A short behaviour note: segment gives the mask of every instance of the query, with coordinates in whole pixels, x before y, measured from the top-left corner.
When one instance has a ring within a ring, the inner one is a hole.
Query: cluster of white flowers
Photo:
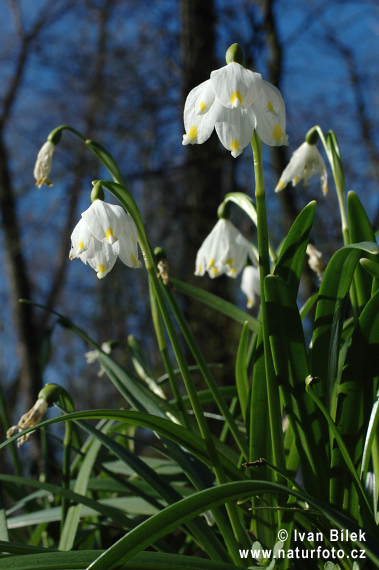
[[[250,243],[239,231],[229,219],[221,218],[204,241],[197,254],[195,275],[202,276],[207,272],[210,277],[214,278],[224,274],[235,279],[244,268],[242,276],[241,288],[248,298],[247,306],[250,308],[255,304],[255,295],[260,295],[259,276],[259,270],[253,265],[245,266],[248,259],[255,264],[255,258]]]
[[[236,62],[231,62],[225,66],[212,72],[209,79],[193,89],[189,94],[186,101],[184,111],[184,122],[186,133],[183,137],[183,145],[192,144],[201,144],[209,138],[215,128],[221,142],[226,149],[230,150],[233,157],[239,156],[250,142],[255,129],[262,142],[272,146],[288,145],[288,137],[285,133],[286,122],[284,101],[278,89],[263,79],[259,73],[252,72]]]
[[[186,101],[184,111],[184,122],[186,133],[183,137],[183,144],[201,144],[207,140],[215,129],[222,143],[231,153],[233,157],[239,156],[250,142],[255,131],[264,143],[275,146],[288,144],[288,137],[285,133],[286,124],[285,105],[279,90],[263,79],[260,74],[247,69],[235,61],[231,61],[225,66],[212,72],[209,79],[190,91]],[[78,257],[96,271],[98,277],[102,278],[110,272],[118,256],[126,265],[136,268],[142,266],[138,258],[137,231],[134,221],[121,207],[105,203],[97,198],[84,213],[72,233],[70,259]],[[206,270],[212,279],[224,273],[235,278],[242,270],[248,258],[254,262],[251,246],[229,220],[221,218],[198,251],[195,275],[204,275]],[[305,142],[293,155],[290,162],[282,174],[275,191],[281,190],[291,181],[295,186],[301,178],[306,185],[310,177],[317,172],[321,172],[321,184],[323,192],[327,192],[327,174],[325,164],[315,145]],[[49,178],[55,144],[48,140],[39,151],[34,171],[37,186],[52,184]],[[248,297],[248,307],[252,306],[259,291],[258,270],[252,265],[245,268],[242,280],[242,289]]]

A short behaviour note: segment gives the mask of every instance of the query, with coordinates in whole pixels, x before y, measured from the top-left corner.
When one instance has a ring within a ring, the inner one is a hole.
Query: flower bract
[[[314,175],[318,173],[320,174],[321,189],[325,195],[327,192],[327,172],[325,163],[320,153],[315,145],[312,145],[305,141],[293,154],[289,163],[283,172],[275,189],[276,192],[284,189],[291,180],[293,186],[296,186],[301,179],[306,187],[309,183],[309,179]]]
[[[52,183],[48,177],[50,173],[52,164],[52,159],[53,153],[55,149],[55,144],[50,141],[48,141],[43,144],[38,154],[34,169],[34,176],[36,180],[36,185],[40,188],[44,184],[48,186],[52,186]]]
[[[129,267],[138,268],[142,265],[138,258],[137,229],[133,220],[121,206],[108,204],[100,200],[95,200],[91,205],[82,215],[81,219],[73,230],[71,237],[72,246],[70,252],[70,260],[78,257],[96,271],[98,278],[104,278],[113,267],[118,257]]]
[[[240,273],[246,261],[247,257],[253,258],[251,246],[249,242],[237,229],[230,220],[221,218],[207,237],[201,246],[197,254],[195,275],[202,276],[207,272],[212,279],[224,274],[234,278]]]
[[[247,296],[247,308],[252,308],[255,304],[257,294],[260,297],[260,284],[259,269],[253,265],[249,265],[244,268],[242,275],[241,284],[241,289],[243,293]]]
[[[192,144],[201,144],[207,140],[215,128],[220,140],[226,149],[230,150],[233,157],[239,156],[250,142],[255,130],[263,142],[272,146],[288,144],[288,137],[285,133],[286,122],[284,101],[278,89],[262,79],[261,75],[245,68],[237,62],[232,62],[213,72],[208,80],[191,90],[186,100],[184,111],[184,124],[186,133],[183,137],[183,145]]]
[[[30,410],[21,417],[17,425],[12,427],[8,429],[7,434],[7,438],[11,437],[15,431],[21,432],[29,427],[33,427],[39,423],[46,412],[48,405],[47,401],[43,398],[39,398]],[[28,441],[29,437],[35,432],[33,430],[27,434],[20,436],[17,440],[17,444],[19,448],[23,443]]]

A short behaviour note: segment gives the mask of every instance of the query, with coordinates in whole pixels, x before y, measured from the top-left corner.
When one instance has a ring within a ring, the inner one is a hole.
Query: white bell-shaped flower
[[[40,188],[44,184],[48,186],[52,186],[52,183],[48,177],[50,173],[52,165],[52,158],[55,148],[55,144],[50,141],[46,141],[41,148],[38,154],[34,169],[34,176],[36,180],[36,185]]]
[[[284,189],[291,180],[293,186],[296,186],[301,179],[306,187],[309,183],[309,179],[315,174],[319,173],[320,175],[321,189],[325,195],[327,192],[327,172],[325,163],[320,153],[315,145],[312,145],[305,141],[293,154],[287,166],[283,172],[275,189],[275,193]]]
[[[69,256],[71,260],[78,257],[85,263],[89,265],[96,271],[98,278],[103,278],[113,267],[118,256],[122,262],[130,267],[137,268],[141,267],[141,263],[138,257],[137,229],[133,220],[122,207],[105,203],[101,200],[95,200],[83,214],[81,219],[74,229],[71,236],[71,248]]]
[[[241,288],[242,292],[246,295],[247,299],[247,307],[252,308],[255,304],[256,296],[260,296],[260,284],[259,269],[253,265],[249,265],[244,268],[242,275],[241,284]]]
[[[253,255],[250,243],[237,229],[228,219],[221,218],[207,237],[197,253],[195,275],[199,276],[203,276],[207,270],[210,277],[214,278],[224,274],[234,278],[240,273],[246,261],[247,257],[253,259]]]
[[[221,142],[227,150],[230,150],[233,157],[239,156],[250,142],[255,129],[263,142],[271,146],[275,146],[287,144],[288,137],[285,133],[286,122],[284,101],[278,89],[262,79],[261,75],[245,68],[237,62],[233,61],[225,66],[212,72],[210,79],[191,90],[185,102],[184,115],[184,122],[186,133],[183,137],[183,145],[192,144],[201,144],[209,138],[215,128]]]

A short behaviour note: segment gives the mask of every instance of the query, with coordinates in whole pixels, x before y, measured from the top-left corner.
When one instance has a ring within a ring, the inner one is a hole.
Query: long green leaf
[[[374,232],[370,222],[361,202],[355,192],[349,191],[347,200],[348,212],[349,234],[351,243],[366,241],[376,242]],[[354,278],[359,308],[361,311],[370,298],[373,278],[359,265],[357,265]]]
[[[226,502],[241,501],[252,496],[270,493],[282,493],[287,496],[292,495],[321,512],[336,528],[354,530],[359,534],[359,527],[343,515],[333,509],[328,505],[303,493],[272,482],[264,481],[241,481],[225,484],[201,492],[184,499],[156,514],[135,528],[111,547],[89,566],[87,570],[110,570],[131,559],[139,552],[143,550],[168,533],[175,529],[185,521],[206,510]],[[367,536],[365,540],[357,540],[356,545],[365,550],[367,556],[379,565],[379,548],[377,538]]]
[[[8,558],[0,558],[0,566],[1,570],[85,570],[99,555],[99,551],[94,550],[90,551],[82,550],[70,552],[45,552],[41,549],[41,553],[35,554],[24,554],[20,556]],[[119,566],[119,570],[176,570],[179,568],[183,570],[235,570],[236,566],[222,562],[176,554],[156,552],[141,552],[128,562]],[[7,543],[3,543],[5,552],[7,547]],[[12,552],[12,545],[10,549]]]
[[[99,439],[94,439],[85,454],[74,485],[74,492],[84,495],[86,494],[91,473],[102,444]],[[59,550],[71,550],[73,546],[81,515],[82,505],[73,505],[69,507],[59,541]],[[111,427],[113,422],[109,421],[101,429],[105,434]]]
[[[303,270],[305,257],[310,233],[314,218],[316,207],[316,202],[312,201],[302,210],[295,220],[281,248],[280,254],[274,270],[274,274],[280,276],[287,284],[292,294],[296,299],[301,275]]]
[[[360,472],[364,443],[364,436],[367,431],[377,386],[377,380],[379,373],[379,290],[369,301],[361,314],[352,336],[346,359],[345,366],[338,391],[338,396],[336,418],[336,425],[343,438],[353,460],[356,470]],[[339,448],[335,443],[332,456],[332,465],[335,475],[331,483],[331,498],[333,504],[341,506],[346,500],[346,493],[352,493],[351,485],[347,478],[348,472]]]
[[[123,512],[116,508],[105,505],[98,501],[50,483],[37,481],[32,479],[0,473],[0,481],[10,482],[14,484],[21,485],[28,487],[32,487],[49,491],[51,495],[58,497],[65,497],[77,504],[83,504],[97,512],[109,518],[127,529],[131,526],[130,522]],[[12,519],[10,516],[9,523],[11,524]]]
[[[297,447],[301,460],[302,471],[308,491],[317,496],[327,496],[328,486],[328,474],[326,470],[328,459],[325,453],[325,444],[326,434],[321,431],[322,425],[317,408],[313,402],[305,393],[304,381],[309,374],[309,366],[301,320],[296,302],[289,285],[280,276],[270,275],[265,278],[265,293],[267,312],[267,323],[273,360],[275,371],[282,395],[285,408],[297,443]],[[320,464],[324,466],[320,473]]]
[[[249,335],[248,323],[246,322],[243,327],[237,354],[236,365],[236,382],[238,397],[243,418],[246,423],[246,419],[248,410],[249,394],[249,389],[247,371],[247,350]]]
[[[0,443],[0,450],[15,441],[22,434],[26,434],[34,430],[56,423],[64,421],[71,421],[93,419],[111,419],[137,426],[149,429],[185,448],[191,454],[197,457],[206,464],[211,463],[208,455],[204,441],[200,436],[190,432],[183,427],[163,418],[140,412],[120,410],[91,410],[82,412],[73,412],[60,417],[49,419],[42,422],[36,426],[25,430]],[[219,454],[224,469],[229,478],[233,480],[240,478],[245,478],[243,474],[230,459],[223,454]],[[105,441],[104,435],[97,434],[100,437]],[[44,488],[42,485],[36,488]]]
[[[174,278],[170,277],[170,281],[176,290],[195,299],[221,313],[231,318],[242,325],[247,321],[251,330],[258,333],[260,325],[257,320],[247,313],[226,300],[221,298],[198,287],[193,286]]]
[[[327,397],[327,406],[330,411],[335,381],[337,377],[339,352],[342,326],[345,316],[349,291],[358,260],[363,251],[374,254],[379,252],[379,246],[370,242],[357,243],[342,248],[334,254],[327,267],[322,280],[319,292],[319,296],[316,308],[315,325],[312,343],[312,375],[321,378],[323,390],[323,396]]]

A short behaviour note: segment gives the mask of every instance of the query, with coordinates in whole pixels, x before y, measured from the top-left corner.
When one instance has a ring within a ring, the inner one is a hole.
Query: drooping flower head
[[[186,133],[183,137],[182,145],[195,144],[201,144],[209,138],[215,128],[221,142],[226,149],[230,150],[233,157],[239,156],[250,142],[255,129],[262,141],[271,146],[279,146],[288,143],[288,137],[285,133],[286,122],[284,101],[278,89],[269,83],[263,80],[261,74],[246,69],[242,64],[243,57],[237,44],[233,44],[227,52],[227,65],[212,72],[208,80],[191,90],[186,101],[184,111],[184,122]]]
[[[327,194],[327,172],[325,163],[315,144],[309,144],[306,140],[293,154],[289,163],[283,172],[275,189],[276,192],[283,190],[291,180],[293,186],[296,186],[300,180],[303,180],[304,186],[309,186],[309,179],[314,175],[319,173],[320,175],[321,188],[323,193]]]
[[[121,206],[109,204],[100,199],[95,199],[91,205],[82,215],[81,219],[72,232],[71,239],[72,244],[69,256],[71,260],[77,257],[90,266],[96,271],[98,278],[103,278],[112,270],[118,256],[128,267],[138,268],[142,266],[138,256],[137,228],[133,220]]]
[[[252,308],[255,304],[256,296],[260,296],[260,284],[259,269],[252,265],[247,265],[244,269],[242,274],[241,285],[241,289],[243,293],[247,296],[247,307]]]
[[[55,148],[55,144],[49,140],[44,143],[39,152],[37,158],[34,169],[34,177],[36,180],[36,184],[39,189],[43,184],[48,186],[52,186],[54,184],[49,180],[49,175],[51,170],[52,162],[52,158]]]
[[[237,229],[230,220],[221,217],[198,251],[196,259],[196,266],[195,275],[202,276],[207,272],[210,277],[214,278],[224,274],[234,278],[240,273],[248,257],[253,258],[252,248],[249,242]]]

